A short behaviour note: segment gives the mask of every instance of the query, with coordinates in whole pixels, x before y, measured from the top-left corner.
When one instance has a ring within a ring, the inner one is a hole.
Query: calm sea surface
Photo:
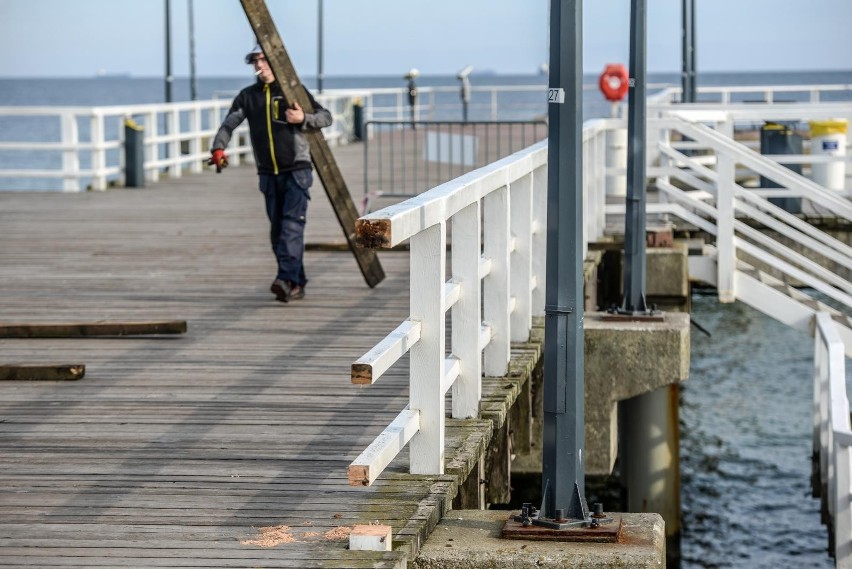
[[[682,544],[683,568],[728,568],[771,569],[792,567],[827,568],[835,567],[827,552],[827,531],[820,523],[820,502],[810,496],[812,405],[813,339],[741,303],[719,304],[715,296],[694,295],[692,319],[710,332],[711,338],[692,327],[690,377],[682,387],[681,426],[682,503],[684,528]]]
[[[739,303],[720,305],[713,296],[698,296],[693,300],[693,318],[713,335],[709,338],[693,327],[690,377],[682,389],[682,498],[684,511],[683,568],[773,568],[796,567],[829,568],[834,566],[827,553],[827,532],[820,523],[819,502],[810,497],[812,340]],[[162,78],[0,79],[0,106],[28,105],[87,106],[156,103],[164,100],[164,84]],[[699,85],[768,85],[852,83],[852,72],[811,72],[799,73],[700,74]],[[403,87],[406,82],[400,77],[331,77],[325,80],[325,88]],[[199,78],[199,97],[229,96],[252,80],[248,78]],[[473,85],[546,85],[543,76],[473,76]],[[609,106],[595,89],[588,89],[585,96],[584,117],[608,116]],[[0,117],[0,140],[26,140],[11,119]],[[420,77],[420,86],[459,85],[455,77]],[[178,78],[174,84],[174,100],[189,100],[188,80]],[[678,74],[651,74],[649,83],[679,84]],[[594,86],[597,76],[588,76],[585,82]]]

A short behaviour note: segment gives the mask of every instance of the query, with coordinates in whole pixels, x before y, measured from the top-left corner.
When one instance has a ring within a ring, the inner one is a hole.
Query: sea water
[[[691,316],[710,336],[693,327],[691,333],[691,361],[689,378],[683,385],[680,411],[683,527],[681,568],[724,568],[773,569],[791,567],[830,568],[835,566],[829,557],[827,529],[820,522],[820,500],[811,497],[813,339],[739,302],[721,305],[713,294],[693,296]]]

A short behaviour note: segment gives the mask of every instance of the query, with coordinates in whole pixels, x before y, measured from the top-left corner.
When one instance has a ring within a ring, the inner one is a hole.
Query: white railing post
[[[104,118],[102,114],[97,113],[91,116],[90,123],[90,127],[92,150],[91,158],[92,178],[91,185],[93,190],[102,191],[106,190],[106,176],[104,172],[106,165],[106,158],[104,124]]]
[[[63,191],[68,192],[75,192],[80,191],[80,181],[79,177],[80,169],[80,163],[78,151],[79,143],[79,135],[76,116],[72,113],[66,112],[61,115],[61,136],[63,148],[62,153],[63,172],[66,174],[63,178]]]
[[[734,302],[736,298],[735,275],[736,253],[734,245],[734,203],[735,167],[734,158],[726,152],[717,152],[717,207],[718,211],[717,228],[717,263],[718,273],[717,288],[719,301],[723,303]]]
[[[496,89],[491,89],[491,121],[498,121],[498,94]]]
[[[189,128],[192,136],[189,140],[189,153],[193,158],[190,163],[190,171],[193,173],[201,173],[203,170],[203,163],[198,157],[201,153],[201,126],[202,122],[201,117],[201,106],[196,106],[190,111],[189,118]]]
[[[597,163],[595,168],[597,184],[595,193],[597,206],[597,215],[596,224],[597,230],[594,236],[595,240],[604,233],[606,222],[606,156],[607,132],[600,132],[596,135],[597,145]],[[583,251],[585,256],[588,251],[588,243],[586,243]]]
[[[823,439],[824,423],[822,409],[823,384],[827,374],[827,349],[818,324],[815,328],[813,390],[812,413],[813,411],[812,442],[813,457],[820,462],[824,454]],[[815,484],[821,484],[821,480],[817,480]],[[820,464],[820,472],[822,472],[822,464]]]
[[[159,161],[159,150],[160,146],[157,140],[159,136],[158,121],[158,117],[157,112],[152,110],[144,115],[143,119],[145,136],[146,141],[145,146],[145,154],[144,161],[146,165],[146,171],[148,181],[155,182],[159,181],[160,167],[147,167],[149,163]]]
[[[484,295],[484,322],[491,327],[492,335],[491,340],[484,350],[484,373],[489,376],[502,376],[506,374],[510,357],[510,302],[509,287],[510,255],[510,222],[509,189],[506,185],[487,195],[483,200],[484,256],[491,261],[491,271],[483,281]]]
[[[529,340],[532,323],[532,310],[531,306],[532,294],[532,237],[533,215],[532,192],[532,173],[525,175],[511,185],[510,199],[511,203],[511,238],[514,243],[510,256],[510,296],[513,300],[514,307],[510,314],[511,330],[510,341],[525,342]]]
[[[412,236],[410,240],[410,296],[411,320],[421,323],[421,338],[410,350],[410,408],[420,412],[420,430],[412,439],[410,445],[410,471],[414,474],[443,474],[444,455],[445,394],[442,388],[445,357],[445,316],[446,224],[443,221]]]
[[[546,281],[547,201],[547,164],[536,168],[533,172],[533,216],[534,222],[531,247],[532,253],[532,273],[535,283],[532,291],[531,302],[533,316],[543,317],[546,297],[545,285]]]
[[[472,418],[478,416],[481,396],[482,358],[479,340],[482,323],[481,308],[481,281],[479,272],[481,252],[481,227],[480,206],[478,202],[469,205],[452,217],[452,281],[460,285],[461,289],[459,300],[451,307],[452,328],[451,333],[451,353],[460,361],[460,373],[452,387],[452,417],[457,418]]]
[[[180,161],[181,157],[180,140],[180,127],[179,112],[174,108],[166,111],[166,117],[168,128],[168,136],[172,139],[167,143],[168,153],[168,169],[170,177],[175,178],[181,177],[181,166]]]

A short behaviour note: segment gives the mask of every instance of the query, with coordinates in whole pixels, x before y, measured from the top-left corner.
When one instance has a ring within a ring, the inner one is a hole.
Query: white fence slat
[[[482,289],[481,284],[481,227],[480,206],[478,202],[469,205],[452,217],[452,265],[453,281],[459,284],[461,290],[458,301],[452,306],[451,352],[460,360],[459,377],[453,385],[452,394],[452,418],[472,418],[478,416],[481,393],[482,360],[480,342]]]
[[[539,317],[544,317],[546,272],[546,253],[547,193],[547,164],[536,168],[533,172],[533,205],[535,224],[534,222],[531,247],[532,253],[532,273],[535,280],[535,285],[532,290],[531,301],[532,315]],[[605,216],[605,211],[600,214]]]
[[[377,477],[398,454],[417,432],[419,428],[419,412],[406,407],[384,430],[348,467],[348,480],[350,485],[370,485]]]
[[[460,370],[460,360],[453,356],[451,356],[445,359],[444,370],[441,386],[441,393],[446,394],[449,389],[454,386],[459,376]]]
[[[177,136],[179,133],[180,125],[179,113],[175,108],[166,114],[167,133],[171,139],[166,145],[167,149],[167,159],[171,161],[168,170],[169,176],[173,178],[180,178],[182,171],[179,164],[175,160],[179,158],[181,153],[180,142]]]
[[[489,376],[502,376],[507,372],[510,355],[511,332],[510,325],[510,297],[509,284],[510,262],[509,246],[510,228],[509,187],[503,186],[493,191],[483,198],[483,215],[484,255],[492,260],[492,268],[489,274],[483,281],[483,320],[492,327],[492,337],[484,352],[483,372]]]
[[[444,291],[445,301],[445,307],[448,309],[453,306],[459,300],[461,293],[461,288],[459,284],[455,282],[450,281],[450,282],[445,283]]]
[[[444,374],[445,342],[445,328],[444,285],[446,281],[446,226],[443,221],[412,236],[410,240],[410,294],[411,318],[422,323],[421,338],[410,350],[410,407],[420,412],[420,431],[411,439],[410,460],[410,472],[416,474],[443,474],[444,454],[445,397],[441,387]]]
[[[736,255],[734,245],[734,179],[735,169],[734,158],[724,153],[719,153],[718,158],[717,227],[718,225],[717,242],[718,255],[717,260],[718,271],[717,284],[719,302],[726,303],[735,302],[736,296],[734,273]]]
[[[105,171],[106,166],[104,120],[103,115],[95,114],[90,117],[90,136],[92,144],[91,167],[93,174],[91,185],[93,190],[100,191],[106,190],[107,186],[107,181]]]
[[[69,112],[61,115],[60,123],[62,143],[66,149],[62,153],[63,172],[66,174],[63,181],[63,190],[67,192],[72,192],[81,191],[79,178],[80,164],[78,152],[76,148],[79,143],[79,135],[76,116]]]
[[[510,294],[514,301],[514,306],[510,313],[511,341],[520,342],[528,341],[532,323],[532,293],[531,289],[532,273],[532,237],[533,215],[532,172],[512,184],[510,193],[511,221],[511,236],[514,244],[510,257]]]
[[[355,384],[372,384],[419,341],[421,332],[421,323],[410,320],[406,320],[363,356],[352,364],[351,381]]]

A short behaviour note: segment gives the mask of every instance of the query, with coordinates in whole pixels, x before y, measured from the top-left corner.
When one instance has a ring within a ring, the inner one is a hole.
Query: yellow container
[[[812,177],[813,181],[829,189],[841,191],[845,190],[845,183],[846,165],[845,158],[846,152],[848,123],[846,119],[830,119],[810,122],[811,140],[810,144],[811,154],[815,156],[829,156],[835,159],[829,162],[816,162],[812,164]]]
[[[848,128],[848,124],[846,119],[829,119],[831,120],[811,121],[809,124],[812,137],[817,137],[829,135],[835,135],[839,134],[846,135]]]

